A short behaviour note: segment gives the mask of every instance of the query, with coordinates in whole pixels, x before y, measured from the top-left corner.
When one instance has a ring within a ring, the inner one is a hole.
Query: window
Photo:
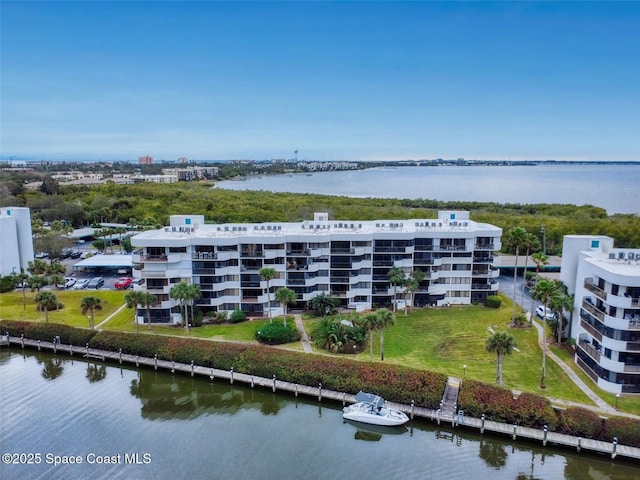
[[[598,248],[599,246],[599,240],[592,240],[591,244],[591,248]]]

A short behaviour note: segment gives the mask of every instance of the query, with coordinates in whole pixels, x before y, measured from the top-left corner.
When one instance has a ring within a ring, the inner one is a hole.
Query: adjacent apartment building
[[[640,249],[614,248],[614,239],[604,236],[570,235],[564,237],[561,270],[561,280],[567,285],[569,292],[575,295],[574,310],[572,314],[570,335],[576,342],[575,361],[602,389],[614,393],[640,393]]]
[[[205,313],[240,309],[252,316],[266,316],[268,312],[267,282],[261,279],[259,272],[264,266],[275,269],[278,277],[269,281],[272,315],[282,312],[274,297],[274,291],[285,286],[297,293],[295,309],[304,310],[315,295],[326,293],[339,300],[341,306],[359,311],[392,304],[395,294],[404,299],[402,291],[390,283],[388,274],[392,267],[400,267],[407,275],[414,270],[422,270],[424,278],[414,296],[415,305],[468,304],[481,301],[498,290],[497,279],[499,272],[494,263],[494,250],[499,250],[502,230],[495,226],[471,221],[467,211],[441,211],[435,219],[357,221],[330,220],[327,213],[315,213],[314,219],[295,223],[277,222],[270,223],[206,224],[202,215],[171,215],[169,226],[132,236],[134,277],[144,279],[141,288],[156,295],[158,302],[152,311],[152,322],[179,323],[181,319],[178,302],[170,298],[170,288],[182,281],[199,285],[202,296],[195,303]],[[145,321],[145,311],[138,311],[139,321]]]
[[[33,238],[31,224],[30,209],[25,207],[2,207],[0,211],[0,276],[7,276],[14,273],[18,273],[22,270],[27,270],[29,262],[34,260]]]

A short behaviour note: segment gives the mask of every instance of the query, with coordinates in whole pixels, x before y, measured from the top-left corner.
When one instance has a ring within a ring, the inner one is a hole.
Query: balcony
[[[141,255],[141,259],[144,261],[161,262],[166,262],[168,258],[167,255]]]
[[[583,308],[590,313],[600,320],[601,322],[605,322],[604,321],[605,312],[599,309],[596,306],[584,299],[582,303],[582,308]]]
[[[217,254],[213,252],[194,252],[192,255],[192,259],[210,260],[214,260],[218,258]]]
[[[593,381],[597,383],[599,379],[598,375],[580,358],[577,359],[577,364]]]
[[[596,285],[589,279],[585,279],[584,282],[584,288],[598,296],[598,297],[604,301],[606,301],[607,295],[605,291],[601,288]]]
[[[592,326],[588,323],[582,319],[580,321],[580,326],[589,333],[592,337],[596,338],[599,342],[602,342],[602,334]]]
[[[476,263],[491,263],[494,261],[494,257],[492,256],[489,256],[485,257],[473,257],[473,262]]]
[[[476,250],[488,250],[492,251],[496,248],[494,248],[494,243],[477,243],[474,248]]]
[[[600,352],[589,343],[584,340],[580,339],[578,343],[579,347],[584,351],[593,359],[598,363],[600,363],[600,360],[601,356]]]

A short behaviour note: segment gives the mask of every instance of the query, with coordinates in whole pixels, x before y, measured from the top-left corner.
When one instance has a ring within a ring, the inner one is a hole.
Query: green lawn
[[[593,404],[553,361],[547,358],[547,389],[539,389],[542,355],[537,343],[537,332],[534,328],[510,329],[511,303],[505,298],[501,309],[489,309],[482,306],[454,306],[447,308],[418,309],[405,316],[402,311],[397,312],[395,325],[385,330],[385,362],[443,373],[453,376],[469,378],[489,383],[495,383],[496,357],[485,350],[485,341],[490,334],[489,327],[494,331],[506,330],[516,338],[518,349],[504,359],[503,366],[504,387],[587,404]],[[115,313],[124,303],[125,292],[100,290],[96,291],[57,291],[58,298],[66,307],[60,311],[50,312],[49,321],[88,328],[88,318],[80,313],[80,302],[85,296],[94,295],[101,297],[104,309],[94,315],[96,325],[113,313],[109,321],[102,325],[102,329],[134,332],[133,310],[126,307]],[[255,332],[268,320],[252,320],[236,324],[208,325],[191,329],[190,333],[181,327],[159,326],[147,327],[141,324],[139,332],[232,341],[255,342]],[[36,311],[33,292],[27,292],[27,308],[22,310],[22,292],[0,294],[0,312],[2,318],[19,320],[44,321],[44,313]],[[605,400],[615,406],[616,396],[600,391],[592,381],[573,364],[570,354],[564,350],[553,349],[564,360]],[[640,414],[640,397],[620,397],[618,405],[621,411]],[[380,362],[379,337],[378,333],[374,337],[374,361]],[[369,362],[368,346],[363,353],[345,357]],[[305,315],[304,321],[308,333],[317,319]],[[301,342],[282,346],[302,351]],[[320,353],[330,353],[314,349]]]

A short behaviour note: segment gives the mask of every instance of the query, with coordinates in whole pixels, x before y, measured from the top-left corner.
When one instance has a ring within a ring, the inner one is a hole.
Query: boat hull
[[[371,425],[386,426],[399,426],[405,424],[409,419],[406,414],[398,410],[388,408],[376,409],[371,409],[369,405],[356,403],[344,409],[343,414],[343,419]]]

